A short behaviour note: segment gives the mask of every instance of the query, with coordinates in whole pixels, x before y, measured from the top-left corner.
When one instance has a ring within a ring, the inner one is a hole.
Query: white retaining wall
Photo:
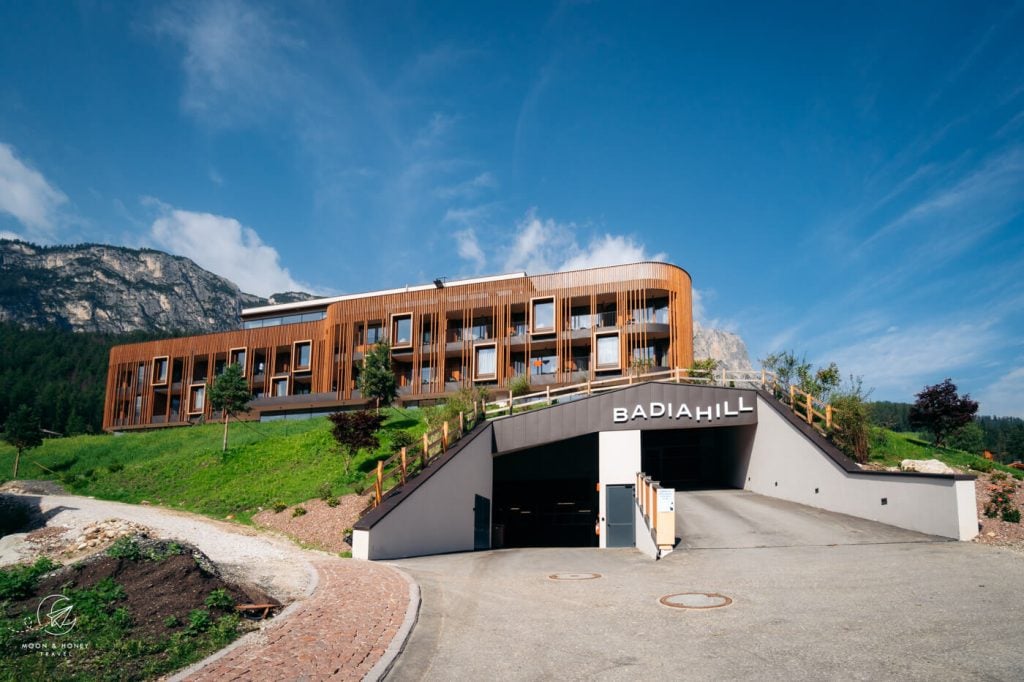
[[[850,474],[826,455],[772,406],[758,396],[758,423],[750,451],[742,487],[757,493],[788,500],[814,507],[864,518],[928,534],[968,541],[978,533],[974,481],[935,476]]]

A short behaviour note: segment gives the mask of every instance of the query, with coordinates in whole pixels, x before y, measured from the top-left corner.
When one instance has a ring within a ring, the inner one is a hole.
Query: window
[[[278,397],[287,396],[288,394],[288,377],[283,377],[272,380],[272,396]]]
[[[383,326],[379,323],[371,323],[366,330],[366,336],[365,343],[368,345],[373,345],[380,342],[384,339]]]
[[[205,384],[197,384],[190,387],[189,412],[191,414],[203,413],[205,406]]]
[[[136,418],[140,418],[142,414],[143,404],[143,398],[140,394],[140,396],[136,396],[135,401],[135,411],[134,413]]]
[[[152,383],[155,385],[167,384],[168,374],[169,360],[167,356],[163,356],[154,358],[153,373],[153,379]]]
[[[472,321],[472,326],[467,328],[466,332],[470,340],[485,340],[491,338],[491,322],[490,318],[477,318]]]
[[[619,335],[617,332],[612,334],[597,335],[596,340],[596,368],[599,370],[616,369],[620,368],[619,346]]]
[[[427,345],[431,344],[432,340],[432,332],[431,325],[429,321],[423,321],[422,324],[421,338],[421,342],[423,345]]]
[[[311,366],[311,341],[301,341],[294,344],[293,356],[295,360],[295,364],[294,371],[302,371],[309,370]]]
[[[552,332],[555,328],[555,305],[553,297],[544,299],[536,299],[531,302],[532,308],[532,332],[536,333],[541,332]]]
[[[229,351],[229,363],[239,365],[242,370],[243,377],[246,374],[246,364],[247,348],[236,348]]]
[[[616,305],[613,303],[598,305],[598,310],[596,324],[597,327],[613,327],[617,326],[616,312]]]
[[[421,384],[429,384],[433,378],[433,374],[432,367],[428,365],[423,365],[420,370]]]
[[[484,379],[492,379],[496,378],[496,348],[493,344],[486,346],[479,346],[476,348],[475,379],[479,380]]]
[[[410,313],[403,315],[396,315],[392,316],[392,334],[391,343],[393,347],[412,346],[412,317]]]
[[[137,375],[137,387],[143,387],[145,380],[145,370],[146,368],[144,363],[140,363],[138,366]]]
[[[511,335],[516,336],[524,335],[526,332],[526,317],[525,313],[512,313],[511,318],[511,329],[510,331]]]
[[[646,307],[642,308],[637,308],[632,311],[632,318],[635,323],[649,323],[668,324],[668,300],[663,298],[650,301]]]
[[[275,326],[283,324],[291,324],[305,322],[319,321],[326,318],[326,311],[318,311],[265,318],[253,320],[248,320],[243,322],[243,329],[250,329]]]

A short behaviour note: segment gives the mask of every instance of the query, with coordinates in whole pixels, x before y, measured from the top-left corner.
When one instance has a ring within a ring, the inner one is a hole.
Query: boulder
[[[906,459],[901,462],[900,467],[901,471],[907,471],[934,474],[954,474],[958,472],[944,463],[936,459],[920,460]]]

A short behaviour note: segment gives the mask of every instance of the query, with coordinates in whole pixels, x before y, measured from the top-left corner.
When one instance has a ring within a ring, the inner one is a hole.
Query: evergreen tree
[[[365,448],[375,448],[379,446],[379,440],[376,434],[385,419],[383,415],[371,413],[365,409],[361,411],[332,413],[329,418],[334,425],[332,435],[339,444],[344,461],[346,477],[349,473],[351,461],[359,450]]]
[[[42,443],[42,434],[38,419],[30,408],[26,405],[22,405],[6,419],[4,431],[4,439],[17,449],[13,469],[13,478],[17,479],[20,460],[23,451],[36,447]]]
[[[223,371],[208,388],[208,397],[214,410],[220,410],[223,416],[224,426],[222,452],[227,451],[229,416],[233,415],[246,409],[251,398],[247,383],[242,374],[242,367],[237,364],[230,364]]]
[[[396,378],[393,371],[390,353],[390,345],[386,342],[379,342],[364,354],[364,365],[358,379],[358,386],[363,398],[375,399],[377,411],[381,405],[388,406],[398,395]]]

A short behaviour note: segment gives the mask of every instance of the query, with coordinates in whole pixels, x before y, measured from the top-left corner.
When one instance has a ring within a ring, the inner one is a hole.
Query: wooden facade
[[[114,347],[110,354],[103,428],[113,430],[183,424],[215,417],[205,397],[206,385],[229,363],[240,363],[254,396],[251,416],[323,410],[365,404],[356,387],[363,352],[382,337],[392,342],[392,357],[403,403],[429,402],[467,385],[504,389],[517,376],[526,375],[533,386],[556,385],[623,374],[638,369],[689,368],[693,360],[691,277],[678,266],[661,263],[638,263],[535,276],[517,275],[452,282],[385,292],[253,309],[242,313],[247,325],[266,321],[268,326]],[[282,313],[314,313],[323,319],[282,324]]]

